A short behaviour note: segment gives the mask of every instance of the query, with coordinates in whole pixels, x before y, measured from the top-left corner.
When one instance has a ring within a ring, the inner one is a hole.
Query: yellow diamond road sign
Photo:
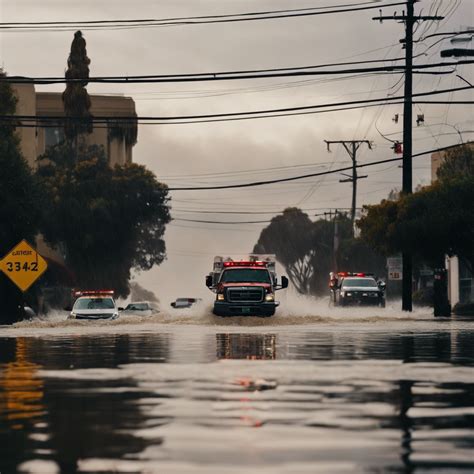
[[[37,253],[35,249],[28,244],[24,239],[18,244],[0,261],[0,269],[24,292],[47,270],[47,262],[42,256]]]

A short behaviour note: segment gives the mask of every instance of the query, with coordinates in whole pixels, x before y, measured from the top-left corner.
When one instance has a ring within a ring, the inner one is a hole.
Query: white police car
[[[118,318],[119,312],[114,298],[114,294],[113,290],[88,290],[86,291],[75,291],[73,294],[76,299],[71,311],[68,319],[108,320],[112,320]]]

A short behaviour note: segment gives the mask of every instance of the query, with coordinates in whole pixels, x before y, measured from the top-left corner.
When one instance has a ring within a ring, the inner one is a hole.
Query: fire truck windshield
[[[267,269],[237,268],[233,268],[229,268],[224,271],[220,280],[221,283],[241,283],[245,282],[250,283],[254,282],[271,284],[270,275]]]

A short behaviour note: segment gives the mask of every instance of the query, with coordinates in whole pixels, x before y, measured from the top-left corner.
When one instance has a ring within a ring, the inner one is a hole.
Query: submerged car
[[[378,283],[373,276],[360,273],[358,274],[338,274],[339,278],[331,286],[331,299],[334,304],[339,306],[360,305],[376,305],[380,307],[385,307],[385,283],[380,281]]]
[[[177,298],[177,299],[169,305],[176,309],[190,308],[195,305],[203,301],[202,300],[201,298]]]
[[[88,291],[79,291],[74,293],[74,295],[77,299],[75,301],[69,316],[69,319],[78,319],[101,320],[109,319],[112,320],[118,318],[119,315],[117,306],[113,296],[114,292],[111,290],[92,290]]]
[[[121,310],[121,314],[126,315],[150,316],[159,312],[158,304],[152,302],[144,301],[140,301],[138,302],[132,302],[128,304],[125,308],[118,308]]]

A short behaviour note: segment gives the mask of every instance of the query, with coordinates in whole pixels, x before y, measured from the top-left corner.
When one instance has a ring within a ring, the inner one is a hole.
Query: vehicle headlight
[[[225,297],[224,299],[224,294],[222,293],[218,293],[217,296],[217,301],[224,301]]]
[[[68,318],[69,319],[75,319],[77,314],[75,312],[71,312]]]
[[[274,298],[274,294],[270,293],[265,296],[265,301],[270,302],[274,301],[275,297]]]
[[[345,291],[341,291],[340,294],[340,296],[344,297],[345,295]]]
[[[350,296],[348,297],[352,296],[352,292],[348,292],[347,291],[346,296]]]

